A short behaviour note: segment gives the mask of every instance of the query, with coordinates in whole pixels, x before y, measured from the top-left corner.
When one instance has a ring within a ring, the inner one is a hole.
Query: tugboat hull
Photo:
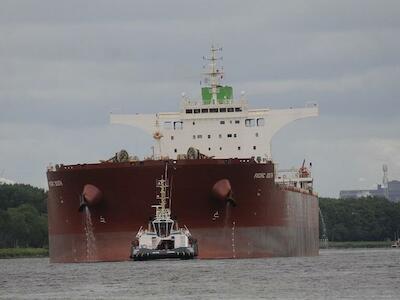
[[[144,249],[140,249],[136,251],[132,254],[131,258],[136,261],[150,260],[163,259],[193,259],[195,256],[195,252],[193,248],[184,247],[180,247],[182,248],[178,248],[169,250],[160,250]]]

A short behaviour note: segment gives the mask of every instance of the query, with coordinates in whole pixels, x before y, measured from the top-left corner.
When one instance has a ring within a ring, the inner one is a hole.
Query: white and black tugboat
[[[134,260],[146,260],[170,258],[191,259],[197,256],[198,252],[197,241],[192,236],[187,227],[179,228],[177,221],[171,218],[171,212],[170,205],[166,208],[169,197],[167,195],[167,191],[169,186],[167,176],[166,179],[160,178],[162,179],[157,180],[157,188],[161,189],[157,198],[161,203],[158,205],[153,205],[156,211],[155,217],[149,222],[147,231],[141,227],[136,235],[136,237],[132,244],[130,257]]]

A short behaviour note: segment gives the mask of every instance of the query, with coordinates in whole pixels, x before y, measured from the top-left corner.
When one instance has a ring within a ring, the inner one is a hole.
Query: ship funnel
[[[80,212],[87,206],[91,207],[97,205],[102,199],[103,195],[100,189],[95,186],[91,184],[86,184],[83,189],[83,191],[80,197],[80,199],[79,212]]]

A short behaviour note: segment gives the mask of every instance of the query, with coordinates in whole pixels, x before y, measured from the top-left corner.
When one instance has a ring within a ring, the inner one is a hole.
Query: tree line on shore
[[[330,241],[382,241],[394,238],[395,233],[400,234],[400,203],[394,203],[382,198],[368,197],[357,199],[343,199],[319,198],[319,204],[324,223],[320,217],[320,236],[322,239],[324,232]],[[27,247],[43,248],[48,246],[47,203],[47,192],[43,189],[24,184],[0,184],[0,248]]]
[[[24,184],[0,184],[0,248],[28,247],[43,248],[48,246],[47,204],[47,193],[45,190]]]
[[[320,198],[319,202],[322,218],[320,216],[320,237],[322,239],[324,232],[329,241],[376,241],[393,240],[395,235],[398,236],[400,229],[400,203],[391,202],[385,198],[371,197],[365,197],[356,199],[342,199]],[[324,231],[324,224],[325,222],[326,232]]]

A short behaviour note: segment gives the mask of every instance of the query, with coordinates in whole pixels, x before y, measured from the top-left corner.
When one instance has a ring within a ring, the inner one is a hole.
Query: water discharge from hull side
[[[91,214],[88,206],[87,205],[84,209],[84,228],[86,244],[86,260],[87,262],[96,261],[97,253],[96,239],[95,237]]]

